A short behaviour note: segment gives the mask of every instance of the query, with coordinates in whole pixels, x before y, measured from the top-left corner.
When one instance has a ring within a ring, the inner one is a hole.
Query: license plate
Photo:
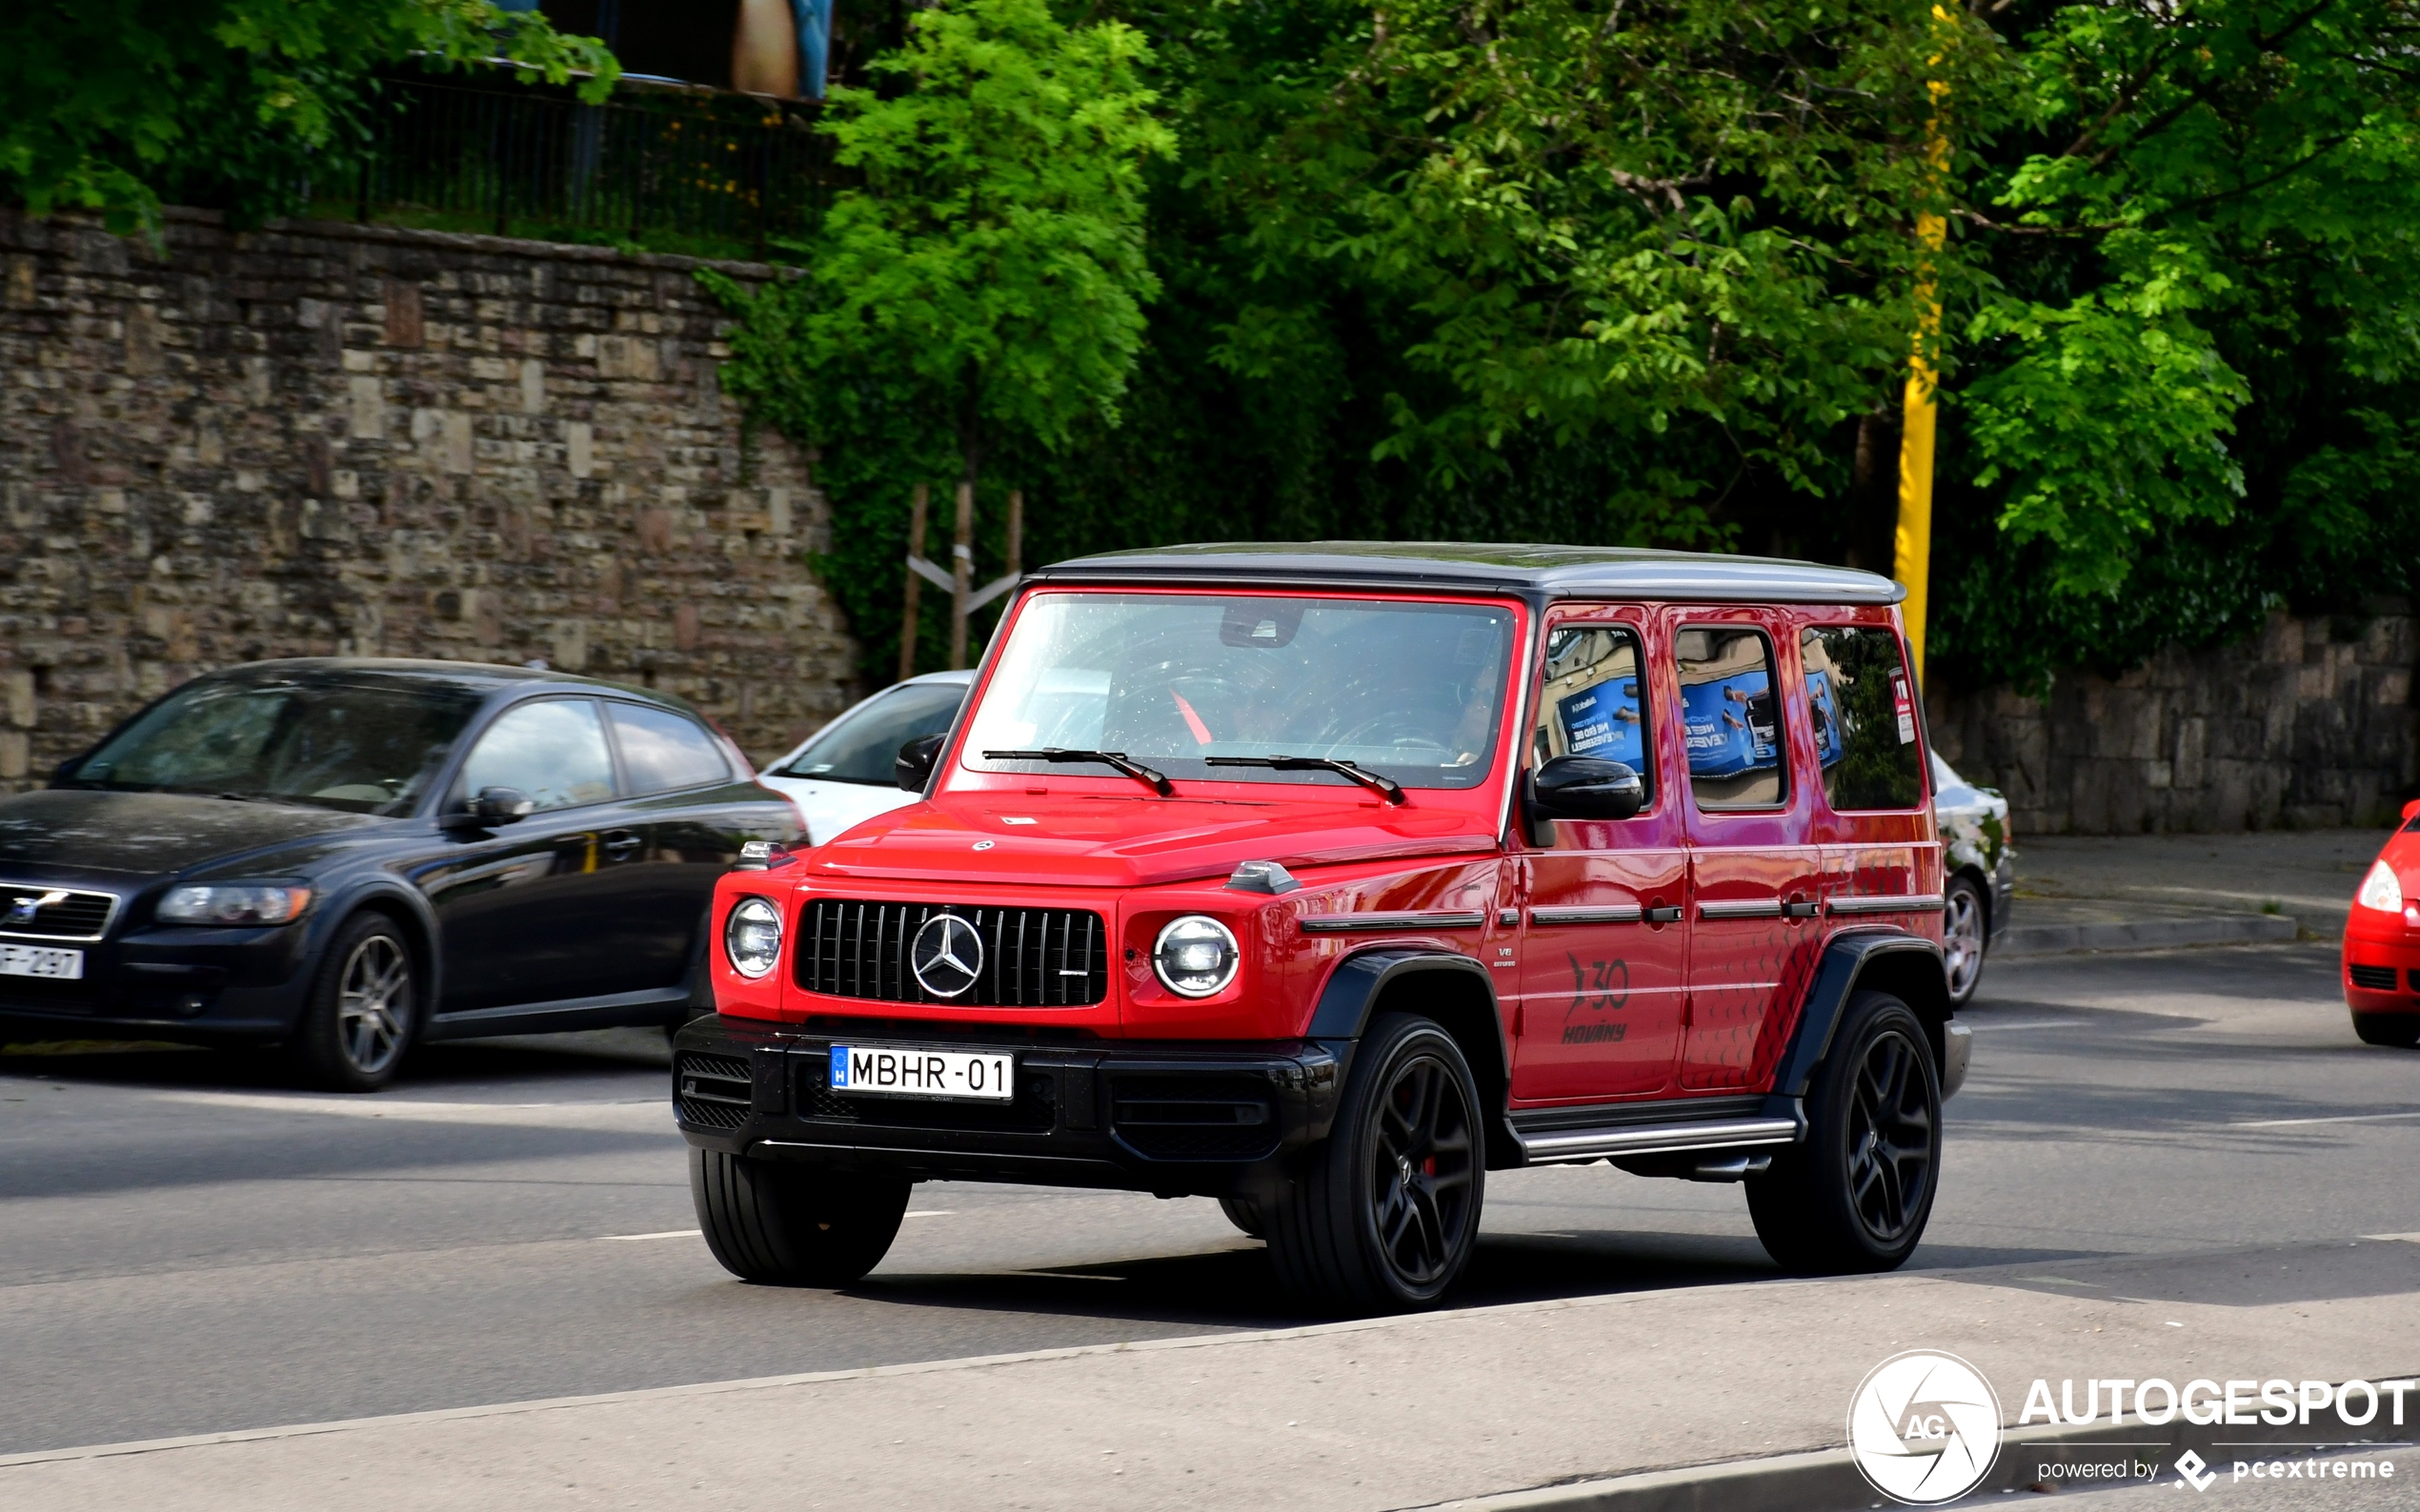
[[[23,977],[60,979],[80,979],[83,975],[83,954],[80,950],[0,944],[0,976]]]
[[[830,1051],[829,1085],[836,1092],[852,1095],[1003,1102],[1015,1100],[1015,1058],[1013,1052],[952,1050],[918,1047],[834,1044]]]

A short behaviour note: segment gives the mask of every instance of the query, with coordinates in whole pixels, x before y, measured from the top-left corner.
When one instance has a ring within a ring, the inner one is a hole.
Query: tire
[[[2357,1036],[2363,1042],[2372,1045],[2400,1048],[2420,1047],[2420,1013],[2375,1013],[2353,1012],[2350,1016]]]
[[[1248,1237],[1258,1239],[1266,1239],[1266,1226],[1258,1204],[1253,1200],[1238,1198],[1221,1198],[1218,1200],[1221,1212],[1237,1229]]]
[[[1988,905],[1982,888],[1970,877],[1963,875],[1951,877],[1946,892],[1944,917],[1945,970],[1951,1007],[1962,1008],[1972,998],[1982,977],[1988,945],[1989,924]]]
[[[362,913],[344,922],[325,950],[290,1050],[304,1079],[321,1087],[343,1092],[374,1092],[392,1081],[413,1040],[420,1023],[420,991],[413,949],[400,925],[382,914]]]
[[[1270,1253],[1286,1290],[1309,1306],[1358,1313],[1402,1311],[1433,1305],[1462,1273],[1475,1248],[1483,1196],[1484,1144],[1475,1080],[1455,1040],[1432,1020],[1390,1014],[1376,1020],[1356,1053],[1329,1138],[1307,1152],[1296,1179],[1262,1212]]]
[[[753,1159],[717,1151],[691,1149],[691,1183],[696,1210],[709,1248],[725,1269],[746,1281],[781,1285],[837,1287],[855,1282],[879,1262],[896,1238],[913,1184],[906,1179],[843,1173],[804,1165]]]
[[[1941,1102],[1937,1072],[1927,1035],[1913,1012],[1896,997],[1869,990],[1854,996],[1806,1099],[1806,1139],[1777,1156],[1768,1171],[1746,1181],[1748,1204],[1759,1239],[1776,1262],[1795,1273],[1817,1275],[1885,1272],[1902,1265],[1922,1238],[1935,1196],[1941,1153]]]

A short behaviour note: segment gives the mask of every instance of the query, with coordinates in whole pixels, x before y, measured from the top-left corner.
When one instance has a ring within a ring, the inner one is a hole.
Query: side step
[[[1734,1148],[1795,1143],[1801,1137],[1801,1124],[1796,1118],[1761,1117],[1753,1118],[1528,1132],[1514,1131],[1528,1165],[1578,1163],[1601,1159],[1721,1148]]]

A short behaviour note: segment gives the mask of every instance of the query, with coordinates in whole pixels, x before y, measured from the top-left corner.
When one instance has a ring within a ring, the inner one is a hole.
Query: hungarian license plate
[[[1012,1052],[955,1050],[921,1047],[833,1044],[830,1050],[829,1087],[841,1094],[998,1102],[1015,1100],[1015,1057]]]
[[[66,979],[80,979],[83,975],[83,954],[81,950],[0,944],[0,976]]]

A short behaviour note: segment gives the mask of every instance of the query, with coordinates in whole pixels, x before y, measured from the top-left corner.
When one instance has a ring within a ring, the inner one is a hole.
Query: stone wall
[[[2412,673],[2420,639],[2407,607],[2397,602],[2364,619],[2270,618],[2261,635],[2233,646],[2197,652],[2170,648],[2115,681],[2079,673],[2060,676],[2047,699],[2027,699],[2007,691],[1928,698],[1931,733],[1943,755],[1971,780],[1998,786],[2008,796],[2014,833],[2126,833],[2325,827],[2386,822],[2420,779],[2420,724],[2412,705]]]
[[[31,786],[138,704],[201,670],[259,657],[310,655],[417,656],[550,665],[676,692],[709,711],[760,760],[840,709],[856,690],[856,655],[837,608],[804,570],[804,554],[823,546],[829,518],[803,459],[770,433],[747,433],[716,385],[726,320],[695,279],[696,259],[322,222],[289,222],[239,236],[201,212],[171,212],[163,252],[72,220],[0,213],[0,792]],[[718,265],[744,281],[772,275],[760,265]]]

